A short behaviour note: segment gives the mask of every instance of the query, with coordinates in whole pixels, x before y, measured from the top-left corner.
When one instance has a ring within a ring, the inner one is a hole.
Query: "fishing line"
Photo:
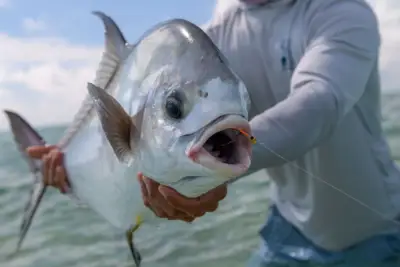
[[[268,146],[263,143],[259,142],[256,142],[266,149],[287,163],[318,181],[321,182],[331,188],[347,197],[360,205],[370,211],[377,215],[381,218],[385,220],[389,221],[400,227],[400,221],[394,220],[396,219],[388,218],[386,215],[370,206],[362,201],[353,196],[349,194],[343,190],[331,184],[320,177],[317,176],[303,168],[295,163],[288,160],[283,156],[269,148]]]
[[[331,188],[352,200],[368,210],[379,216],[381,218],[387,221],[391,222],[400,227],[400,221],[394,220],[396,219],[388,218],[386,215],[370,206],[362,201],[353,196],[341,189],[331,184],[320,177],[308,171],[295,163],[290,161],[283,156],[278,153],[274,151],[265,144],[261,142],[258,142],[254,136],[250,135],[242,129],[235,129],[237,135],[242,134],[249,139],[252,144],[256,144],[257,143],[287,163],[318,181],[321,182]],[[237,142],[234,140],[226,143],[221,146],[224,146]]]

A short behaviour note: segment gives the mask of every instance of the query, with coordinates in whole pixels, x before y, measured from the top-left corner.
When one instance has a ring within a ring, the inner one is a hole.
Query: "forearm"
[[[301,91],[297,92],[284,101],[265,111],[252,119],[250,123],[253,135],[257,138],[257,143],[253,146],[252,161],[250,168],[246,173],[230,182],[231,183],[245,176],[249,175],[262,169],[278,166],[292,161],[301,156],[324,140],[332,131],[336,125],[338,114],[334,96],[328,92],[318,88],[315,84],[315,90]]]
[[[368,5],[361,5],[352,1],[338,1],[333,4],[328,4],[329,8],[321,3],[319,10],[310,22],[307,48],[297,65],[291,79],[290,95],[284,100],[252,119],[251,124],[253,134],[258,140],[258,144],[254,145],[252,163],[247,175],[264,168],[275,167],[296,159],[300,157],[321,143],[333,133],[340,120],[352,110],[364,93],[372,71],[376,71],[380,42],[377,20]]]
[[[327,90],[315,83],[315,87],[311,90],[303,90],[297,92],[281,103],[255,117],[251,122],[253,134],[258,139],[258,144],[254,149],[254,169],[274,167],[294,160],[303,155],[313,148],[320,144],[333,130],[338,122],[338,112],[334,96]]]

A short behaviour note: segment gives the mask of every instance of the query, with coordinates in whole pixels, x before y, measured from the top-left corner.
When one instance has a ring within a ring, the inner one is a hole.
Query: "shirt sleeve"
[[[362,96],[371,73],[376,66],[379,53],[380,40],[378,26],[374,12],[366,5],[362,5],[355,1],[330,1],[331,5],[321,7],[310,20],[308,26],[309,32],[307,48],[295,70],[291,82],[291,93],[286,99],[252,119],[250,123],[254,136],[258,138],[258,143],[253,148],[253,160],[248,174],[265,168],[277,166],[294,160],[320,144],[334,131],[340,121],[352,108]]]

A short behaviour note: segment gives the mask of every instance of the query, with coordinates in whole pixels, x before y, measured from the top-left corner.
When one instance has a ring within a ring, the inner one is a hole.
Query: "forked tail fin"
[[[27,233],[32,222],[34,216],[39,205],[46,190],[46,186],[42,182],[42,164],[41,160],[31,159],[26,153],[26,148],[35,145],[45,145],[45,142],[41,136],[20,116],[16,113],[5,109],[5,114],[7,115],[14,138],[19,150],[26,160],[29,166],[34,179],[28,202],[26,205],[20,229],[19,237],[16,252],[18,252]]]

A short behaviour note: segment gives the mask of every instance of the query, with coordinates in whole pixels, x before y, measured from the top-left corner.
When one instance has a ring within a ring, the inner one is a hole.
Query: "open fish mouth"
[[[234,177],[239,176],[246,172],[250,165],[251,161],[251,142],[248,136],[241,133],[238,129],[251,135],[251,131],[248,121],[243,117],[236,115],[225,115],[215,120],[210,124],[205,127],[205,129],[199,138],[186,151],[187,156],[193,161],[207,168],[215,171],[225,176]]]

